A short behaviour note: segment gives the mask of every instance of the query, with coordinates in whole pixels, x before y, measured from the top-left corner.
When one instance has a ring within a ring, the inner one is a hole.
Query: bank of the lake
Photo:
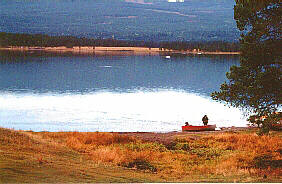
[[[161,143],[156,140],[146,140],[146,133],[127,134],[95,132],[42,132],[22,131],[0,128],[0,182],[7,183],[58,183],[115,182],[135,183],[146,182],[277,182],[281,182],[281,145],[281,132],[270,132],[270,136],[257,136],[256,129],[234,130],[226,132],[192,133],[172,133],[154,134],[155,137],[161,139],[168,136],[172,136],[170,142]]]
[[[121,55],[119,54],[128,55],[164,55],[177,54],[190,55],[188,54],[197,55],[238,55],[241,53],[239,52],[234,52],[214,51],[216,52],[208,51],[203,51],[198,49],[194,49],[190,51],[188,50],[182,50],[182,51],[170,49],[160,48],[138,47],[103,47],[97,46],[99,47],[87,46],[78,46],[69,48],[64,46],[56,47],[38,47],[16,46],[10,46],[8,47],[0,47],[0,50],[21,51],[36,51],[57,52],[69,52],[85,54],[87,53],[114,55]]]

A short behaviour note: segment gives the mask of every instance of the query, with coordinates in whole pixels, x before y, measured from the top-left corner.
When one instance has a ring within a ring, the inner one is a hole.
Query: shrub
[[[157,151],[161,152],[168,151],[166,147],[162,144],[157,143],[153,142],[152,143],[148,142],[147,143],[143,143],[139,141],[140,142],[132,142],[124,145],[124,147],[125,147],[131,150],[136,151],[143,151],[148,150],[153,151]]]
[[[273,160],[272,155],[269,155],[265,154],[267,155],[258,156],[254,157],[252,164],[252,167],[261,169],[265,169],[270,167],[271,168],[282,168],[282,160]]]
[[[189,151],[190,149],[189,143],[178,143],[173,147],[177,150],[180,150]]]
[[[156,172],[157,171],[156,167],[155,167],[147,161],[142,159],[136,159],[128,163],[127,167],[130,168],[136,168],[140,170],[148,170],[152,172]]]

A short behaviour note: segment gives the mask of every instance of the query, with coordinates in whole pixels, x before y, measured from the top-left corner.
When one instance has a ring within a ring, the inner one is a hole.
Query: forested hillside
[[[235,42],[214,41],[202,42],[182,42],[178,41],[172,42],[152,42],[136,41],[126,40],[104,39],[97,39],[83,38],[85,37],[80,38],[71,36],[52,36],[40,34],[28,34],[10,33],[0,32],[0,47],[17,46],[27,46],[50,47],[65,46],[69,48],[76,46],[91,46],[126,47],[130,46],[131,47],[154,47],[166,49],[181,50],[190,50],[197,49],[205,51],[239,51],[239,43]]]

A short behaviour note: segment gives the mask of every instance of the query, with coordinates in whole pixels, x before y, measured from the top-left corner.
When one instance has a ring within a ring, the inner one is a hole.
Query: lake
[[[210,124],[216,124],[220,127],[237,126],[246,126],[246,119],[240,110],[228,107],[211,99],[210,93],[219,89],[220,84],[226,80],[225,74],[231,66],[240,64],[238,56],[183,56],[175,55],[168,59],[163,56],[107,56],[85,55],[76,56],[65,54],[46,54],[7,52],[0,51],[0,127],[39,131],[119,131],[123,132],[130,131],[152,131],[157,132],[180,131],[182,126],[186,121],[194,125],[200,125],[202,116],[207,114],[210,120]]]

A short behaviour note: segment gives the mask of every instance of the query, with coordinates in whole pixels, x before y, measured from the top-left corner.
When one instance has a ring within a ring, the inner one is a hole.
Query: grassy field
[[[273,132],[268,136],[258,136],[251,130],[236,132],[219,132],[211,134],[184,134],[176,135],[172,142],[165,144],[159,142],[147,141],[131,136],[114,133],[88,132],[40,132],[16,131],[8,129],[0,128],[0,183],[19,183],[26,182],[30,183],[63,182],[181,182],[282,182],[282,132]]]

